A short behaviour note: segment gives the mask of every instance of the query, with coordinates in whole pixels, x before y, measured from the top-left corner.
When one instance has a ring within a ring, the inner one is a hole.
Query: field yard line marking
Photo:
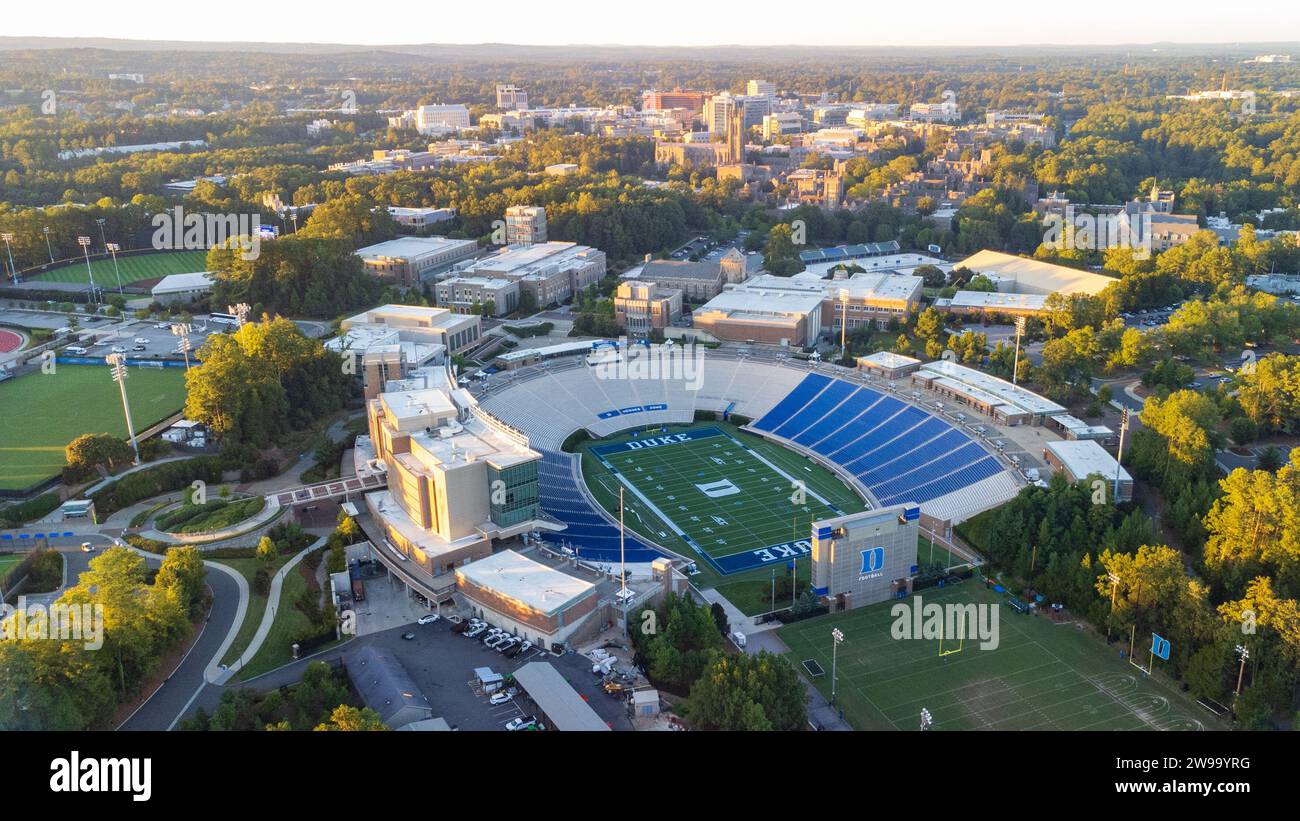
[[[756,459],[764,464],[791,483],[792,488],[796,486],[795,478],[751,448],[737,441],[738,445]],[[807,481],[802,484],[808,494],[839,515],[843,515],[843,510],[829,501],[814,490]]]

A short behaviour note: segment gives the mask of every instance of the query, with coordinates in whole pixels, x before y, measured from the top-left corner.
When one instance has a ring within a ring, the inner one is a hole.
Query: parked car
[[[470,628],[471,624],[467,621],[462,621],[451,626],[452,633],[464,634]]]
[[[512,636],[508,636],[505,640],[499,643],[494,647],[498,652],[503,653],[516,646],[520,643],[519,639]]]
[[[132,349],[133,352],[142,352],[147,350],[147,347],[144,345],[135,345]]]
[[[536,725],[536,718],[532,716],[526,717],[518,717],[512,720],[505,725],[507,731],[515,731],[526,730]]]
[[[415,634],[411,632],[406,633],[402,634],[401,639],[410,641],[415,639]]]
[[[473,625],[463,632],[463,635],[470,638],[474,638],[486,631],[486,626],[481,624],[477,625]]]
[[[500,691],[490,696],[490,704],[495,705],[500,705],[508,703],[513,699],[513,695],[507,691]]]
[[[126,353],[126,349],[124,347],[115,345],[111,347],[111,352],[117,354],[122,354]]]
[[[484,642],[484,646],[493,649],[509,640],[509,634],[502,632]]]
[[[440,619],[439,615],[435,613],[431,613],[420,617],[417,621],[417,624],[422,625],[432,624]]]
[[[83,542],[80,547],[81,551],[89,553],[94,551],[94,547],[92,543],[88,542]]]
[[[135,344],[140,345],[147,345],[150,343],[150,339],[145,337],[138,337],[133,340]]]
[[[508,649],[502,652],[508,658],[513,658],[523,652],[525,645],[532,646],[526,642],[519,642],[514,644]]]
[[[532,649],[534,645],[530,642],[532,641],[524,640],[517,649],[515,653],[521,653],[526,652]]]

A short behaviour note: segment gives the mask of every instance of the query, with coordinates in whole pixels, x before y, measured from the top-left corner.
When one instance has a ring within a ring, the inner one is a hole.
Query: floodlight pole
[[[4,241],[7,249],[9,265],[14,285],[17,286],[19,282],[12,255],[11,243],[14,238],[14,234],[6,232],[0,235],[0,239]]]
[[[91,244],[91,238],[88,236],[78,236],[78,244],[82,245],[88,272],[90,288],[90,295],[92,303],[99,304],[98,291],[94,281],[93,274],[89,258],[88,251]]]
[[[94,221],[99,228],[101,235],[101,244],[106,247],[107,243],[104,231],[104,227],[106,220],[103,218],[98,218]]]
[[[124,291],[116,258],[116,254],[120,249],[119,243],[106,243],[106,247],[112,257],[115,275],[119,288],[119,294],[124,296]]]
[[[1018,316],[1015,323],[1016,333],[1016,339],[1015,352],[1013,360],[1013,385],[1018,384],[1018,368],[1021,337],[1024,332],[1026,324],[1026,318],[1023,316]]]
[[[1119,575],[1113,572],[1108,572],[1108,578],[1112,585],[1111,602],[1111,611],[1112,619],[1115,606],[1115,600],[1117,591],[1117,587],[1120,580]],[[1111,633],[1111,627],[1108,619],[1107,636],[1108,641]]]
[[[619,527],[620,549],[620,573],[621,591],[620,595],[622,608],[624,634],[627,638],[629,633],[627,618],[627,597],[625,555],[624,510],[623,488],[620,484],[619,493]]]
[[[832,666],[831,706],[835,705],[836,695],[837,671],[837,651],[839,644],[845,639],[841,629],[835,628],[832,632],[833,647]]]
[[[1236,693],[1231,695],[1234,700],[1242,694],[1242,682],[1245,677],[1245,661],[1251,657],[1251,652],[1245,648],[1245,644],[1239,644],[1236,647],[1236,654],[1242,661],[1242,665],[1236,671]]]
[[[51,264],[55,261],[50,240],[51,229],[47,226],[42,229],[47,245],[47,250]]]
[[[134,465],[140,465],[140,459],[138,445],[130,410],[125,384],[127,376],[125,357],[120,354],[111,354],[105,359],[111,369],[112,377],[119,385],[129,436],[134,453]]]
[[[1119,446],[1116,459],[1117,463],[1116,472],[1114,483],[1114,500],[1115,504],[1119,504],[1119,486],[1122,467],[1122,457],[1125,435],[1130,423],[1130,414],[1129,410],[1126,406],[1121,413],[1121,420]]]
[[[190,364],[188,354],[191,349],[191,343],[189,337],[190,326],[186,324],[171,324],[171,332],[180,338],[179,346],[184,356],[187,372],[190,370]]]

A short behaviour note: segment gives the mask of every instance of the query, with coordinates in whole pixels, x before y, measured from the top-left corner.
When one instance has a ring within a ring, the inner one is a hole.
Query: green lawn
[[[58,474],[64,465],[64,448],[80,434],[105,432],[125,438],[127,432],[118,388],[107,367],[80,365],[59,365],[53,374],[36,372],[0,383],[0,489],[24,489]],[[130,367],[126,385],[137,432],[181,409],[185,401],[184,371],[178,368]]]
[[[788,660],[802,668],[804,659],[816,660],[825,674],[810,679],[824,695],[831,695],[832,629],[840,628],[845,636],[838,650],[837,704],[850,724],[860,730],[917,730],[921,708],[929,709],[939,730],[1128,730],[1223,729],[1217,721],[1158,675],[1150,679],[1095,635],[1073,624],[1056,624],[1044,615],[1020,615],[1002,602],[1004,598],[972,579],[955,586],[919,591],[923,603],[971,603],[992,605],[998,612],[999,642],[996,649],[983,649],[968,637],[959,653],[940,657],[938,639],[895,639],[891,635],[893,601],[811,619],[780,628],[779,636],[790,649]],[[955,642],[945,641],[944,650],[955,649]],[[917,595],[904,601],[915,605]]]
[[[256,571],[265,563],[255,558],[224,558],[216,561],[239,572],[247,581],[249,592],[249,603],[245,616],[234,641],[222,659],[223,664],[233,664],[248,646],[261,622],[266,609],[267,597],[256,593],[254,582]],[[290,559],[292,555],[283,555],[268,564],[272,575]]]
[[[298,566],[294,566],[286,575],[276,607],[273,623],[263,643],[254,657],[238,674],[239,679],[245,681],[289,663],[293,661],[291,645],[293,635],[311,626],[307,617],[293,605],[307,589],[307,583]],[[330,647],[332,643],[313,649],[314,653]]]
[[[583,478],[597,500],[617,517],[619,483],[610,468],[618,470],[646,499],[624,491],[625,521],[628,529],[685,555],[696,555],[693,543],[711,557],[718,558],[807,538],[811,521],[839,515],[832,506],[846,513],[866,509],[861,499],[828,470],[777,445],[723,423],[711,422],[668,428],[667,434],[715,429],[716,435],[641,450],[600,453],[602,449],[648,435],[640,432],[583,444],[582,452]],[[804,482],[808,492],[805,501],[792,503],[792,478]],[[706,574],[695,581],[708,587],[722,577],[703,562],[698,566]],[[711,496],[700,485],[728,484],[722,495]],[[770,572],[764,569],[760,578],[769,578]]]
[[[116,272],[112,258],[92,260],[90,264],[96,284],[107,292],[116,289],[119,275],[122,285],[128,285],[138,281],[162,277],[170,274],[206,271],[206,250],[186,250],[172,252],[124,256],[118,255]],[[86,264],[82,261],[52,270],[35,277],[34,281],[87,284],[89,280]]]
[[[6,554],[0,556],[0,579],[12,567],[18,564],[22,561],[26,554]]]
[[[159,517],[156,523],[158,529],[173,533],[202,533],[222,530],[252,517],[261,512],[265,505],[265,498],[259,496],[245,499],[225,500],[215,500],[204,506],[202,510],[195,512],[192,506],[183,506],[174,511]]]

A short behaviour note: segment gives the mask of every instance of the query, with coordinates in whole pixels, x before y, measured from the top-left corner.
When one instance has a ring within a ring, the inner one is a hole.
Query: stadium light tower
[[[42,230],[47,246],[47,250],[51,264],[55,261],[50,240],[51,229],[46,225]]]
[[[920,715],[920,729],[923,731],[927,730],[933,725],[933,719],[932,715],[928,709],[922,708]]]
[[[1234,695],[1234,699],[1240,696],[1244,675],[1244,666],[1249,657],[1249,650],[1243,645],[1240,644],[1235,647],[1240,660],[1239,673],[1236,690]]]
[[[175,323],[170,325],[171,333],[175,336],[179,337],[179,349],[183,353],[185,360],[187,373],[190,368],[189,355],[192,345],[189,336],[191,325]]]
[[[1130,411],[1126,406],[1121,413],[1120,435],[1119,444],[1116,461],[1117,461],[1116,473],[1114,483],[1114,500],[1117,505],[1119,501],[1119,486],[1122,467],[1121,464],[1125,435],[1130,423]]]
[[[104,218],[96,218],[95,222],[98,227],[101,234],[101,245],[106,247],[107,243],[105,235],[104,228],[106,221]]]
[[[120,278],[120,274],[116,260],[116,254],[120,249],[119,243],[106,243],[106,247],[112,256],[115,274],[119,288],[119,294],[124,295],[123,285]]]
[[[624,511],[623,488],[620,484],[619,495],[619,532],[620,554],[620,579],[621,587],[620,596],[622,609],[624,632],[625,638],[628,637],[627,604],[626,569],[625,562]]]
[[[99,303],[98,292],[94,281],[93,274],[89,258],[88,251],[92,241],[90,236],[78,236],[78,243],[83,249],[89,277],[91,301],[97,304]]]
[[[1026,325],[1026,317],[1018,316],[1015,323],[1016,335],[1016,340],[1015,353],[1013,361],[1013,385],[1017,384],[1018,376],[1018,367],[1021,338],[1024,333]]]
[[[246,324],[248,315],[251,311],[251,307],[245,303],[240,303],[233,305],[228,305],[228,312],[236,317],[237,325],[237,329],[241,328]]]
[[[7,248],[9,265],[14,285],[18,285],[19,281],[17,275],[16,268],[13,261],[11,244],[14,238],[14,234],[9,232],[4,232],[0,237],[4,242]]]
[[[836,628],[832,630],[833,645],[832,672],[831,705],[835,705],[836,694],[837,672],[837,652],[839,644],[844,641],[844,635],[840,629]]]
[[[128,398],[125,386],[127,371],[125,357],[121,354],[114,353],[107,356],[106,361],[110,367],[113,378],[119,385],[129,436],[134,453],[134,464],[139,466],[140,460],[138,446],[130,411]]]

